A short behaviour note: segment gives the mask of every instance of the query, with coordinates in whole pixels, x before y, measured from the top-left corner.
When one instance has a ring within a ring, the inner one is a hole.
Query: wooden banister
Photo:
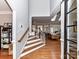
[[[29,30],[29,28],[27,28],[27,29],[23,35],[18,41],[19,42],[21,42]]]

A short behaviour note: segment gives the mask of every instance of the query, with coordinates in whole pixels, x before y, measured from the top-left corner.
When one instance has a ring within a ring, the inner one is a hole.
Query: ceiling
[[[0,12],[3,11],[7,11],[11,12],[10,8],[9,7],[5,1],[6,0],[0,0]]]
[[[35,25],[43,25],[48,24],[59,25],[60,23],[60,21],[51,21],[51,18],[49,17],[32,17],[32,24]]]
[[[50,18],[51,17],[32,17],[33,24],[34,23],[49,23],[51,21]]]

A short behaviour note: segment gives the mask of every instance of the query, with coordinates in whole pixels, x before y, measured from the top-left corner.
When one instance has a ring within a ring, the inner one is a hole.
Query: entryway
[[[0,58],[3,59],[12,59],[12,55],[13,51],[12,52],[13,48],[12,45],[13,47],[12,42],[12,22],[13,18],[12,20],[13,16],[11,8],[7,2],[8,1],[2,0],[0,2]]]

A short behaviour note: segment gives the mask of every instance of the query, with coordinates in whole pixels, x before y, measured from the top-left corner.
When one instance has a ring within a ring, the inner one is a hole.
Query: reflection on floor
[[[0,50],[0,59],[12,59],[12,56],[9,55],[8,50]]]
[[[27,55],[20,59],[61,59],[60,56],[60,51],[61,53],[60,48],[60,42],[57,40],[47,40],[46,46],[43,47],[34,52],[32,52],[32,53]]]

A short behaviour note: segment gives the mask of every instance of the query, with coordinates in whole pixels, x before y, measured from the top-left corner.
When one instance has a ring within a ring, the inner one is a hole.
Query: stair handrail
[[[18,42],[21,42],[27,33],[28,33],[29,29],[28,27],[27,29],[20,39],[19,38]]]

